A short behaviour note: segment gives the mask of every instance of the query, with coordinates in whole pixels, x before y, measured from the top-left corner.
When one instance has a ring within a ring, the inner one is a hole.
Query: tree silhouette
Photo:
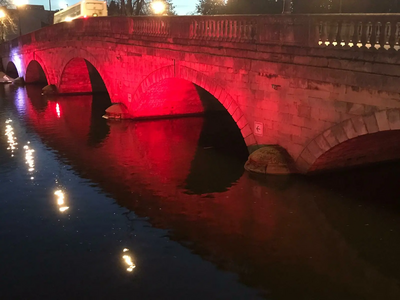
[[[400,0],[292,0],[292,12],[301,14],[324,13],[396,13],[400,12]],[[198,0],[196,13],[205,14],[219,14],[223,13],[230,14],[277,14],[283,12],[284,0],[230,0],[225,4],[226,1],[220,0]]]

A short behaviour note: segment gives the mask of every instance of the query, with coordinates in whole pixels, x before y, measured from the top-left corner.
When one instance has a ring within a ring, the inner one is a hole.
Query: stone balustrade
[[[196,41],[234,42],[239,43],[310,47],[323,47],[371,51],[400,50],[400,14],[330,14],[326,15],[234,15],[208,16],[196,16],[128,17],[124,18],[118,17],[95,18],[76,20],[69,23],[62,23],[39,30],[16,39],[10,43],[4,43],[5,51],[17,46],[28,44],[34,41],[55,41],[66,37],[79,36],[84,32],[86,36],[93,36],[99,39],[114,37],[127,39],[159,37],[173,39],[188,39]]]
[[[320,46],[348,48],[358,48],[376,50],[399,50],[400,30],[400,16],[395,14],[376,15],[374,14],[363,15],[359,14],[354,14],[350,15],[332,15],[318,16],[316,22],[318,27],[317,34]]]

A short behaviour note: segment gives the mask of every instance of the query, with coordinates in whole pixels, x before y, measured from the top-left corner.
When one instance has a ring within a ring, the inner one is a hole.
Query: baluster
[[[400,46],[400,22],[397,22],[395,26],[396,26],[394,38],[394,48],[397,52],[399,50]]]
[[[196,24],[195,31],[196,35],[194,36],[197,38],[201,37],[201,22],[196,21],[195,24]]]
[[[353,49],[356,45],[356,37],[357,23],[353,22],[349,22],[348,25],[349,23],[348,31],[349,29],[349,34],[348,47],[353,47]]]
[[[338,22],[336,21],[332,22],[329,22],[329,38],[328,36],[329,42],[329,46],[327,47],[333,47],[337,45],[337,41],[338,27]]]
[[[245,38],[247,41],[251,39],[251,33],[250,35],[251,29],[251,23],[247,22],[245,24]]]
[[[316,30],[316,34],[318,41],[317,40],[318,45],[322,46],[324,42],[323,37],[323,30],[324,30],[323,26],[323,22],[319,21],[316,25],[315,30]]]
[[[372,51],[377,49],[381,47],[379,45],[378,47],[379,40],[381,37],[381,23],[379,22],[374,23],[376,24],[372,24],[371,29],[370,42]]]
[[[344,21],[341,25],[341,46],[344,48],[349,48],[353,46],[354,25],[354,23],[352,23]]]
[[[189,38],[191,39],[195,39],[197,37],[196,30],[197,21],[196,20],[192,20],[190,25]]]
[[[201,21],[200,25],[200,29],[201,35],[200,33],[202,40],[205,36],[205,21]]]
[[[397,29],[396,22],[391,21],[393,22],[388,23],[390,28],[388,30],[386,34],[386,48],[388,48],[388,50],[393,51],[395,50],[396,40],[396,31]]]
[[[227,38],[228,34],[228,22],[229,21],[225,20],[223,22],[223,32],[222,39],[225,40]]]
[[[223,40],[226,36],[226,20],[222,20],[221,23],[221,29],[220,40]]]
[[[216,35],[217,32],[216,31],[216,22],[214,19],[212,22],[212,37],[214,40],[217,36]]]
[[[342,31],[342,26],[345,26],[344,21],[340,20],[337,23],[337,31],[335,39],[336,39],[336,46],[341,47],[343,47],[343,45],[342,43],[344,39],[343,40]]]
[[[241,40],[242,34],[243,29],[242,28],[243,22],[241,21],[237,21],[237,33],[236,40],[239,41]]]
[[[227,26],[228,30],[227,35],[228,40],[231,40],[232,36],[232,22],[230,19],[228,22],[228,28]]]
[[[169,25],[168,27],[169,23],[169,20],[168,22],[162,21],[162,30],[164,35],[168,35],[170,34],[169,31]]]
[[[234,20],[236,21],[233,21],[234,25],[233,24],[234,28],[232,29],[234,29],[233,36],[234,40],[236,41],[238,37],[238,21]]]
[[[362,44],[367,48],[371,48],[372,46],[371,42],[371,38],[373,30],[373,26],[371,22],[367,22],[369,23],[366,23],[363,29],[363,33],[365,36],[365,44]]]

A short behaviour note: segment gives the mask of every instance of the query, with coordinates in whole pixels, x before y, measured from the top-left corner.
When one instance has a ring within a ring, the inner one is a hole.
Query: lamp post
[[[25,5],[27,4],[26,0],[14,0],[14,4],[16,7],[18,15],[18,22],[19,32],[19,36],[23,35],[22,34],[21,26],[20,9],[19,9],[20,7]]]

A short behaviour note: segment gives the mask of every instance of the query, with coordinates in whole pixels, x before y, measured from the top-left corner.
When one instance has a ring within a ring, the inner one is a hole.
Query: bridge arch
[[[5,73],[12,78],[15,78],[19,77],[19,72],[16,65],[13,61],[9,61],[7,64],[6,68]]]
[[[163,80],[175,78],[176,79],[182,79],[190,82],[204,89],[216,98],[225,108],[232,117],[239,129],[244,139],[247,146],[255,145],[257,143],[247,119],[237,103],[233,98],[223,87],[208,76],[196,70],[180,65],[171,65],[159,69],[149,74],[139,85],[133,95],[132,100],[129,104],[128,108],[132,115],[134,116],[135,105],[139,102],[151,86]]]
[[[383,161],[398,159],[400,158],[400,109],[389,109],[376,112],[368,115],[352,117],[326,130],[310,142],[304,149],[296,161],[296,165],[302,173],[308,173],[355,166]]]
[[[91,54],[87,51],[80,49],[75,49],[67,51],[62,55],[63,59],[60,64],[62,72],[60,72],[56,81],[58,90],[61,94],[66,93],[79,93],[104,92],[109,91],[109,83],[105,76],[105,73],[100,62],[98,61],[96,57]]]
[[[43,63],[44,62],[40,62],[40,58],[35,58],[29,62],[26,68],[25,78],[25,82],[28,83],[47,83],[49,82],[47,72]]]

